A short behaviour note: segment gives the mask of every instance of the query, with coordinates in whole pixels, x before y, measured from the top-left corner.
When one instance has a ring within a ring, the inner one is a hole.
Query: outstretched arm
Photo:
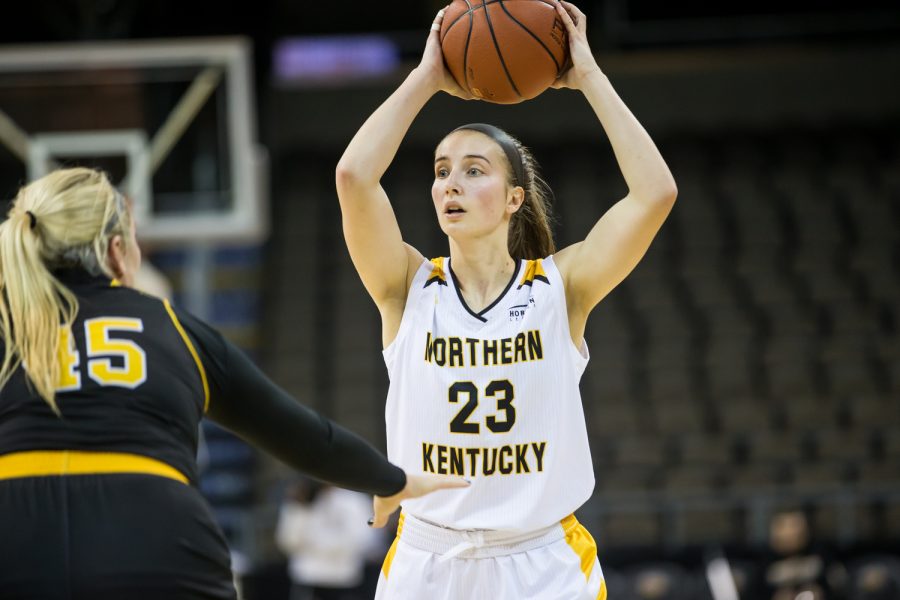
[[[407,474],[400,468],[394,465],[362,438],[302,404],[270,380],[237,348],[206,323],[179,309],[175,309],[178,319],[191,339],[207,378],[210,394],[208,416],[220,424],[293,467],[315,478],[342,487],[376,495],[375,516],[383,523],[402,499],[416,497],[440,489],[466,486],[467,482],[459,477]]]
[[[336,184],[343,217],[343,230],[352,260],[366,288],[384,315],[398,302],[401,315],[409,284],[417,266],[424,260],[422,255],[404,243],[389,200],[380,183],[412,121],[428,100],[440,90],[464,98],[469,97],[455,82],[444,66],[439,37],[439,29],[443,14],[443,9],[436,17],[429,35],[422,60],[395,92],[369,117],[350,142],[338,164],[336,172]]]
[[[584,240],[560,251],[556,256],[556,261],[565,281],[571,333],[574,341],[580,343],[588,314],[599,301],[626,277],[641,259],[673,206],[678,191],[670,171],[651,138],[617,94],[595,60],[586,39],[586,17],[571,3],[554,1],[569,34],[572,66],[553,87],[580,89],[592,107],[607,135],[628,188],[628,194],[607,211],[594,226]]]

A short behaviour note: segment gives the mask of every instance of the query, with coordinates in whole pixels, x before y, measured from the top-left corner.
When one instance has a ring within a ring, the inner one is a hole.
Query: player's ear
[[[125,243],[123,238],[120,234],[116,234],[110,239],[107,251],[107,263],[112,272],[117,279],[121,279],[125,274]]]
[[[510,189],[507,198],[507,212],[510,214],[517,212],[521,207],[524,202],[525,196],[525,190],[520,186],[515,186]]]

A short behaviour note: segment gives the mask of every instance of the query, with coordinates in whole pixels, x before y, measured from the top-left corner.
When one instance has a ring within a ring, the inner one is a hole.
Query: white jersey
[[[580,350],[573,344],[570,333],[563,282],[551,256],[542,260],[520,261],[508,286],[494,303],[477,313],[469,309],[456,285],[449,259],[439,258],[422,264],[412,281],[398,335],[383,352],[391,381],[386,406],[388,458],[409,472],[461,475],[472,481],[470,488],[441,491],[403,503],[404,511],[432,523],[458,529],[533,531],[559,522],[583,504],[592,494],[594,477],[578,383],[589,358],[585,343]]]

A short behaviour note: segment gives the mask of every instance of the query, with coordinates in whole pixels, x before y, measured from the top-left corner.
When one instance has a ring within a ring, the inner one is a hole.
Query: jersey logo
[[[444,258],[442,257],[431,259],[431,261],[434,265],[432,271],[423,287],[427,287],[433,283],[446,286],[447,284],[443,266]]]
[[[524,317],[526,310],[536,305],[535,301],[533,297],[529,297],[527,304],[520,304],[508,307],[509,317],[509,322],[521,321]]]
[[[532,286],[535,281],[541,281],[549,285],[549,281],[543,268],[541,259],[527,261],[527,262],[524,274],[517,289],[521,289],[524,285]]]

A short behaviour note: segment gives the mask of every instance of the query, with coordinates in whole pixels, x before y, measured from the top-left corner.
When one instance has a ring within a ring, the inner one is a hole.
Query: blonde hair
[[[21,363],[30,382],[55,413],[60,414],[55,398],[55,390],[59,381],[61,328],[70,330],[78,311],[78,301],[74,294],[53,275],[55,268],[80,267],[92,274],[114,277],[107,263],[107,249],[112,236],[121,235],[128,251],[131,216],[123,198],[102,172],[86,168],[70,168],[54,171],[20,189],[4,222],[0,226],[0,340],[6,346],[0,371],[0,388],[4,387]]]

